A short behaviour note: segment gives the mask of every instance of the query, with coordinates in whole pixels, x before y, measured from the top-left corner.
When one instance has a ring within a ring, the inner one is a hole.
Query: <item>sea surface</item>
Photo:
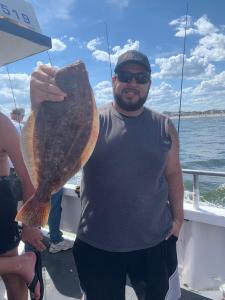
[[[183,169],[187,169],[202,170],[220,172],[225,172],[225,116],[218,116],[214,117],[210,116],[211,117],[198,117],[183,119],[181,119],[179,136],[180,142],[180,158]],[[202,201],[212,203],[213,205],[225,207],[225,177],[199,176],[201,202]],[[184,175],[185,196],[186,200],[191,201],[192,195],[192,175]],[[80,185],[81,171],[76,176],[71,179],[70,182]],[[173,120],[176,127],[177,127],[178,120]]]

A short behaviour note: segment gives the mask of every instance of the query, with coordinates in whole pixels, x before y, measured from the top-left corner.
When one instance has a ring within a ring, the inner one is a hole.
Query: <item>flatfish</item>
[[[24,160],[33,183],[36,188],[36,192],[21,208],[17,213],[16,220],[30,226],[42,226],[47,223],[49,214],[51,193],[58,190],[62,186],[77,172],[82,168],[89,158],[95,146],[97,140],[99,129],[99,118],[93,93],[88,79],[88,75],[83,62],[80,61],[60,69],[56,72],[55,79],[56,85],[68,95],[63,102],[44,101],[37,110],[31,113],[24,127],[22,134],[22,149]]]

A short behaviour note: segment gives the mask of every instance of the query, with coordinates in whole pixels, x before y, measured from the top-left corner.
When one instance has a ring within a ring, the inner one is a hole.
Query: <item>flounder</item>
[[[49,214],[51,193],[55,191],[65,184],[70,178],[82,168],[89,158],[95,146],[97,140],[99,129],[99,118],[93,93],[88,79],[88,75],[83,62],[80,61],[58,70],[55,76],[55,81],[58,87],[68,95],[63,102],[44,101],[37,110],[31,113],[24,127],[22,134],[22,150],[25,162],[32,181],[36,189],[35,193],[21,208],[17,214],[16,220],[30,226],[42,226],[47,223]]]

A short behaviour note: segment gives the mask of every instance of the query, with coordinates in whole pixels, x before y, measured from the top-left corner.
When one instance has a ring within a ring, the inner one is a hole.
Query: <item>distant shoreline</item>
[[[225,117],[225,113],[221,114],[201,114],[197,115],[199,114],[193,115],[182,115],[181,114],[180,119],[185,119],[198,118],[213,117]],[[172,119],[177,119],[180,117],[178,116],[172,116],[168,115],[169,118]]]

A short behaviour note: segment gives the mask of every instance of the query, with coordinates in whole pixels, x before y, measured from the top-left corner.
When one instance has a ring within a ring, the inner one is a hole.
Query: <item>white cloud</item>
[[[52,41],[52,48],[48,51],[55,52],[59,52],[63,51],[67,48],[66,44],[59,39],[53,38]]]
[[[205,15],[202,16],[202,17],[197,20],[194,24],[194,27],[195,25],[197,29],[199,34],[202,35],[206,35],[214,33],[218,31],[218,28],[210,22],[207,16]]]
[[[93,89],[94,93],[97,104],[97,106],[101,107],[102,106],[112,101],[113,100],[112,83],[109,81],[100,81]]]
[[[215,75],[213,79],[202,81],[193,91],[193,95],[196,96],[202,96],[207,97],[212,96],[216,98],[216,97],[219,93],[220,96],[223,95],[225,96],[225,71],[224,71],[219,74]]]
[[[126,44],[123,46],[117,46],[113,47],[111,52],[110,55],[111,62],[114,64],[116,64],[118,57],[123,53],[129,50],[139,50],[139,48],[140,42],[136,40],[137,41],[133,41],[130,39],[128,39]],[[92,54],[95,59],[101,61],[105,62],[109,62],[109,54],[108,52],[96,49],[97,50],[94,50]]]
[[[185,55],[184,73],[184,77],[187,79],[197,80],[202,79],[209,78],[209,76],[211,76],[215,74],[215,68],[212,64],[208,64],[207,61],[202,58],[200,59],[195,56],[192,56],[188,58]],[[155,78],[177,78],[181,77],[181,73],[182,67],[183,55],[181,54],[176,55],[178,56],[172,56],[168,58],[156,58],[155,61],[155,65],[159,65],[160,71],[153,74],[152,77]]]
[[[92,51],[96,50],[97,46],[102,44],[102,42],[100,38],[98,36],[97,38],[90,40],[87,44],[87,48]]]
[[[113,100],[112,83],[108,81],[104,81],[100,82],[93,88],[95,97],[96,98],[97,104],[98,106],[102,106],[106,104]]]
[[[212,109],[224,109],[225,97],[225,71],[215,76],[212,80],[205,80],[201,82],[195,87],[190,86],[183,89],[182,106],[182,111],[202,111]],[[180,95],[180,91],[175,88],[170,84],[163,82],[156,86],[155,86],[153,82],[148,98],[147,105],[158,111],[173,111],[178,112],[179,108]]]
[[[69,37],[69,41],[71,42],[75,41],[75,38],[73,37]]]
[[[22,73],[24,74],[10,74],[11,82],[12,82],[13,94],[10,85],[9,79],[7,74],[0,74],[0,97],[1,101],[0,110],[4,112],[5,114],[9,115],[11,109],[15,107],[13,96],[14,93],[14,95],[16,103],[16,106],[21,106],[25,108],[27,112],[28,111],[30,106],[29,99],[29,87],[30,77],[28,74]]]
[[[205,36],[216,32],[218,31],[218,28],[211,23],[206,15],[201,16],[196,22],[193,22],[192,18],[191,16],[187,16],[187,25],[186,35],[190,35],[197,34]],[[178,37],[184,37],[185,33],[186,17],[186,16],[183,16],[179,18],[174,20],[169,23],[170,26],[174,26],[176,31],[175,36]]]
[[[196,48],[191,51],[191,54],[197,57],[197,58],[201,58],[203,57],[209,61],[220,61],[225,60],[225,35],[221,33],[213,33],[204,37],[199,40],[199,43]]]

